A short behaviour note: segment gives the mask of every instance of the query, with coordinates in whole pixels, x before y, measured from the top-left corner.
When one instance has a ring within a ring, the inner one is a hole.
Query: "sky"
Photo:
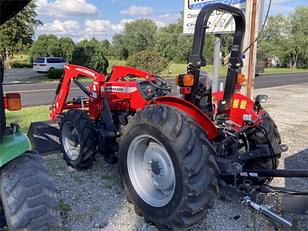
[[[175,22],[180,16],[180,12],[183,11],[184,4],[184,0],[36,0],[38,17],[44,24],[36,29],[35,38],[41,34],[54,34],[61,37],[67,36],[72,38],[75,42],[85,39],[97,38],[98,40],[107,39],[111,40],[113,35],[123,31],[125,23],[133,21],[142,18],[147,18],[152,19],[159,28]],[[273,5],[271,11],[271,15],[283,14],[287,15],[298,6],[308,5],[308,0],[273,0]],[[264,0],[266,7],[269,0]]]

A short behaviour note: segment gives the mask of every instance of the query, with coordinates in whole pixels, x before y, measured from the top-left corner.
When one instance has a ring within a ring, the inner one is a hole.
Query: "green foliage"
[[[161,57],[159,53],[154,51],[143,51],[136,53],[128,58],[127,63],[128,66],[132,66],[138,68],[154,73],[159,73],[163,70],[168,66],[168,62],[165,58]]]
[[[264,34],[264,40],[260,44],[260,49],[265,53],[267,57],[272,58],[278,58],[279,62],[284,66],[287,66],[295,68],[299,66],[307,67],[308,63],[308,7],[297,7],[295,11],[288,16],[279,15],[277,16],[271,16],[268,21]]]
[[[51,79],[60,79],[63,74],[64,74],[64,70],[62,69],[50,69],[48,72],[48,78]]]
[[[73,52],[76,46],[71,38],[65,37],[63,37],[58,40],[60,51],[60,56],[65,58],[69,63],[70,61],[71,63],[72,59]]]
[[[84,47],[76,47],[73,52],[72,57],[72,63],[78,65],[84,65],[88,63],[88,58],[86,54],[86,52]]]
[[[146,19],[141,19],[132,22],[125,25],[124,34],[124,41],[127,47],[127,48],[129,55],[132,55],[138,52],[146,50],[152,47],[154,47],[155,42],[154,37],[157,30],[157,26],[156,25],[152,20]]]
[[[192,36],[190,35],[183,35],[182,30],[182,20],[179,20],[178,22],[174,24],[170,24],[169,26],[161,28],[155,37],[155,50],[156,50],[164,57],[169,60],[176,61],[174,62],[180,63],[184,62],[186,63],[190,54],[192,46]]]
[[[105,51],[102,47],[98,47],[95,52],[93,56],[92,56],[90,60],[89,67],[99,72],[107,74],[107,69],[109,65],[108,61],[104,55]]]
[[[135,21],[125,24],[125,28],[123,34],[115,35],[113,38],[114,51],[115,57],[122,59],[127,59],[130,55],[134,55],[135,53],[149,49],[154,47],[155,41],[155,35],[157,31],[157,26],[152,20],[148,19],[140,19]]]
[[[32,37],[34,33],[34,27],[42,23],[34,18],[37,16],[35,9],[36,7],[34,3],[30,3],[29,5],[25,7],[22,11],[0,27],[0,56],[5,60],[10,57],[12,57],[14,53],[20,52],[24,51],[28,49],[32,42]]]
[[[72,63],[90,68],[96,70],[96,71],[106,73],[109,64],[107,58],[105,57],[106,51],[106,42],[100,42],[95,39],[90,39],[92,40],[83,40],[77,44],[77,46],[74,50],[72,56]]]
[[[59,56],[63,57],[70,62],[72,61],[72,57],[74,49],[75,49],[75,45],[71,38],[62,38],[58,39],[55,35],[47,35],[43,34],[45,35],[40,35],[36,41],[34,42],[30,51],[30,57],[32,61],[39,57],[50,56]]]
[[[112,52],[114,56],[115,57],[121,60],[126,60],[128,58],[129,54],[128,55],[128,50],[125,44],[125,39],[123,34],[116,34],[113,38],[113,45]]]

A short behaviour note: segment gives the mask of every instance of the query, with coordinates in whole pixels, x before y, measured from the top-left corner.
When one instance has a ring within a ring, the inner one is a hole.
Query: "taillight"
[[[5,96],[5,108],[9,110],[10,111],[16,111],[21,110],[22,107],[21,102],[21,98],[20,94],[16,93],[7,93]]]
[[[180,94],[187,95],[187,94],[191,94],[191,88],[189,87],[182,87],[180,90]]]

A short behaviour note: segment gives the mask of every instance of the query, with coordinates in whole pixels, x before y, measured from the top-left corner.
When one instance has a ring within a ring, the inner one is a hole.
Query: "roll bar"
[[[235,21],[235,30],[233,38],[233,43],[232,45],[230,58],[224,93],[223,101],[219,106],[218,110],[221,111],[228,110],[230,106],[230,102],[235,89],[236,80],[239,69],[242,67],[242,48],[245,32],[246,23],[244,14],[240,9],[224,4],[219,3],[215,4],[210,4],[202,8],[197,18],[195,27],[195,31],[193,41],[192,52],[189,58],[189,65],[199,70],[201,66],[207,65],[203,56],[203,52],[205,40],[206,30],[208,27],[208,21],[211,15],[215,10],[220,11],[231,14]]]
[[[219,3],[214,4],[210,4],[203,7],[198,16],[195,27],[195,31],[193,41],[192,52],[189,58],[189,62],[193,65],[198,66],[205,66],[205,60],[203,56],[204,41],[206,33],[206,29],[208,28],[208,21],[211,14],[215,11],[220,11],[229,13],[234,17],[236,27],[235,30],[231,55],[230,61],[234,59],[231,58],[240,58],[242,43],[244,38],[245,30],[245,17],[243,13],[240,9],[227,5]]]

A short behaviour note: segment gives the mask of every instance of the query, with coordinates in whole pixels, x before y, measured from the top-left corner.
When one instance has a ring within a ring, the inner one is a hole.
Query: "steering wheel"
[[[150,77],[149,75],[147,79],[149,82],[153,87],[162,91],[166,91],[171,92],[171,89],[172,87],[169,81],[166,80],[159,76],[155,75],[151,75]],[[156,80],[153,80],[153,76],[154,78]]]

